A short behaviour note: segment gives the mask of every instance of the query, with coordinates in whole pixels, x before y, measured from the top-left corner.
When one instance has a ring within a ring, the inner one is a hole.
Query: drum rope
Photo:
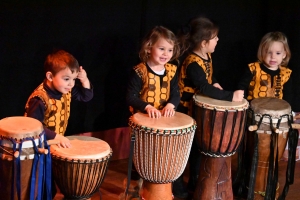
[[[186,141],[186,136],[190,140],[193,138],[196,127],[195,120],[192,126],[181,130],[162,130],[150,128],[144,126],[134,125],[132,122],[130,125],[133,131],[136,135],[136,141],[134,145],[134,154],[133,159],[137,170],[142,178],[148,181],[156,183],[169,183],[177,179],[181,172],[184,170],[182,166],[186,164],[188,158],[183,159],[178,155],[178,151],[186,151],[190,150],[192,141]],[[175,159],[169,160],[172,158],[177,158]]]
[[[294,129],[292,129],[292,124],[293,118],[292,115],[288,122],[290,128],[288,134],[288,160],[286,172],[286,180],[285,185],[283,189],[282,193],[278,199],[279,200],[284,200],[287,194],[289,189],[289,185],[293,184],[294,182],[295,161],[296,157],[296,151],[298,143],[299,134],[298,130]]]
[[[44,156],[46,157],[45,170],[44,181],[43,181],[45,184],[45,194],[47,198],[48,199],[52,199],[52,164],[51,155],[49,152],[48,154]],[[46,139],[44,137],[44,148],[49,150],[48,151],[50,152],[50,146],[48,144]]]
[[[40,184],[44,182],[45,168],[44,170],[45,165],[44,161],[46,156],[44,155],[46,154],[41,153],[39,156],[39,164],[38,177],[38,181],[39,185],[38,183],[37,194],[37,199],[42,199],[42,196],[43,192],[38,192],[40,191],[44,191],[43,189],[45,188],[42,188],[43,184]],[[39,147],[41,148],[43,146],[42,143],[41,138],[39,138]],[[31,141],[34,142],[34,140]]]
[[[278,134],[275,133],[272,128],[271,140],[270,147],[270,155],[269,164],[268,177],[266,190],[265,199],[267,200],[271,199],[275,199],[276,191],[276,187],[278,180]],[[276,150],[276,155],[274,159],[274,153]],[[269,120],[272,122],[272,119]],[[280,123],[280,119],[278,122]],[[275,167],[274,165],[275,162]]]
[[[35,191],[36,175],[37,169],[39,158],[38,153],[37,155],[38,150],[36,145],[33,139],[34,138],[29,138],[27,139],[32,139],[34,152],[35,152],[35,155],[33,159],[32,169],[31,174],[32,174],[30,184],[30,199],[33,200],[35,195]]]
[[[22,193],[21,188],[21,164],[20,157],[19,155],[15,162],[16,164],[16,171],[17,169],[16,178],[17,193],[19,200],[21,199],[21,191]],[[23,142],[22,139],[19,145],[19,152],[22,152],[22,146]],[[31,199],[33,199],[32,197]]]
[[[249,188],[247,198],[247,200],[253,200],[254,198],[254,192],[255,180],[257,171],[258,157],[258,135],[257,131],[254,131],[254,148],[253,157],[251,165],[251,169],[249,181]],[[263,118],[260,118],[259,122],[258,123],[258,128],[261,125]],[[254,112],[252,112],[252,122],[254,122]]]

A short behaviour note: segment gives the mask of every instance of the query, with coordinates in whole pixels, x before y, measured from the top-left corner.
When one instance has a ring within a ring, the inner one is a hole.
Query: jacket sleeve
[[[231,91],[221,90],[208,83],[207,78],[206,80],[206,75],[202,68],[195,62],[194,62],[187,66],[186,74],[187,72],[188,79],[189,77],[192,81],[194,85],[199,91],[202,94],[210,97],[215,99],[222,100],[232,101],[233,96],[233,92]]]
[[[148,105],[148,103],[141,100],[140,97],[140,92],[142,88],[142,79],[138,76],[134,70],[132,70],[127,88],[126,101],[128,106],[132,106],[135,110],[144,111],[146,106]]]
[[[178,82],[178,70],[177,70],[174,77],[173,78],[170,82],[170,97],[168,103],[171,103],[175,106],[175,110],[176,109],[180,101],[180,96]]]
[[[292,72],[291,76],[288,81],[284,84],[283,89],[283,99],[289,103],[292,108],[293,112],[294,111],[293,106],[294,108],[293,100],[294,96],[293,87],[292,81],[293,83],[292,76],[293,78],[292,74],[293,74]]]
[[[79,83],[77,84],[73,87],[71,92],[72,94],[72,99],[79,101],[87,102],[91,100],[93,97],[93,87],[91,83],[89,84],[91,84],[91,88],[89,89],[82,87],[81,83]]]

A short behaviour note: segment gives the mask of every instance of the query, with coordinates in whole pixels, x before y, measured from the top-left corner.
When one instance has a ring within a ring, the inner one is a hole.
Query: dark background
[[[163,25],[175,33],[193,17],[203,15],[218,22],[220,28],[219,41],[213,56],[214,73],[224,89],[233,90],[238,80],[248,63],[256,61],[256,55],[259,42],[263,35],[271,31],[282,31],[287,35],[292,54],[289,66],[293,71],[293,80],[295,95],[292,105],[293,111],[300,111],[299,98],[300,64],[300,2],[293,0],[278,1],[270,0],[253,0],[249,1],[237,0],[209,0],[205,1],[181,0],[163,0],[157,1],[137,0],[125,1],[119,0],[49,1],[45,0],[33,1],[2,1],[0,3],[0,119],[10,116],[23,115],[25,104],[29,95],[44,79],[43,63],[46,55],[54,49],[62,48],[74,55],[87,72],[88,76],[94,87],[94,98],[89,103],[72,102],[71,113],[67,134],[72,134],[89,131],[98,131],[127,126],[128,110],[125,104],[125,96],[129,70],[139,62],[138,53],[140,41],[147,32],[155,25]]]

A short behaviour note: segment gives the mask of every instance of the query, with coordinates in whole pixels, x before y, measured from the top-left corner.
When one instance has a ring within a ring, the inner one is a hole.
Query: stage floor
[[[110,162],[106,176],[100,188],[100,194],[96,193],[92,196],[91,200],[100,200],[98,199],[107,200],[118,200],[120,195],[124,190],[122,183],[127,173],[127,169],[128,159],[123,159],[121,160],[114,160]],[[300,199],[300,191],[299,187],[300,183],[300,161],[296,162],[295,177],[294,184],[289,187],[289,191],[286,200],[291,200]],[[281,190],[285,182],[285,176],[286,170],[285,172],[287,162],[282,160],[279,163],[279,179]],[[58,192],[53,200],[63,200],[63,195]],[[184,173],[184,178],[187,183],[187,169]],[[174,200],[182,200],[184,199],[174,198]],[[101,198],[99,197],[101,192]]]

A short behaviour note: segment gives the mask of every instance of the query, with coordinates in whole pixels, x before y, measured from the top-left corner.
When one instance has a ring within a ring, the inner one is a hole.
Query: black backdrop
[[[234,89],[235,84],[248,63],[256,60],[256,54],[259,42],[262,36],[269,31],[282,31],[287,35],[292,53],[292,57],[289,66],[293,71],[295,96],[292,106],[294,111],[300,111],[299,94],[300,71],[299,67],[300,59],[300,1],[253,0],[249,1],[237,0],[183,0],[162,0],[158,1],[142,0],[132,0],[128,1],[116,0],[49,1],[45,0],[33,1],[2,1],[0,3],[0,119],[10,116],[23,115],[26,101],[31,92],[42,82],[44,77],[43,64],[46,55],[54,49],[62,48],[72,53],[86,70],[94,88],[94,99],[88,103],[72,102],[71,113],[67,134],[73,134],[88,131],[97,131],[126,126],[129,113],[125,104],[126,85],[130,68],[139,62],[138,51],[141,38],[155,25],[164,25],[176,33],[181,26],[187,23],[189,19],[198,15],[204,15],[217,21],[220,26],[219,41],[213,56],[214,70],[215,75],[223,87],[228,90]]]

